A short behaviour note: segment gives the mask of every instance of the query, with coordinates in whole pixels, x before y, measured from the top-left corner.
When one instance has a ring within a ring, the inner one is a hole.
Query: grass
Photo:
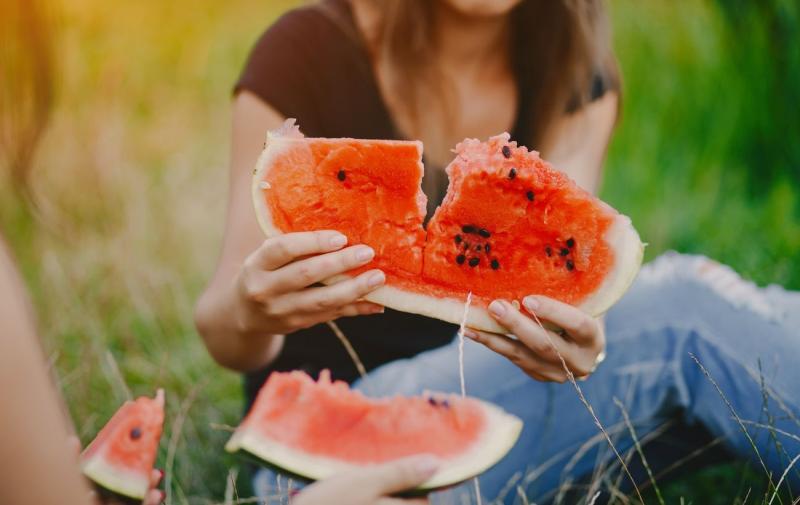
[[[220,452],[228,433],[218,426],[237,424],[242,405],[239,377],[213,364],[190,322],[193,303],[212,269],[221,235],[226,183],[230,89],[257,34],[295,1],[242,1],[196,5],[185,0],[159,3],[74,0],[53,3],[56,47],[56,108],[33,167],[34,207],[13,194],[0,173],[0,226],[18,257],[40,316],[40,328],[81,439],[87,443],[127,395],[152,395],[158,385],[168,390],[168,419],[159,464],[168,470],[171,503],[208,503],[224,499],[229,469],[239,463]],[[757,8],[736,1],[686,0],[678,11],[673,2],[618,0],[612,6],[616,45],[624,74],[624,115],[610,150],[602,196],[632,218],[649,245],[648,259],[669,248],[706,254],[731,265],[754,281],[800,288],[800,189],[800,150],[797,111],[800,76],[797,44],[781,44],[767,34],[797,35],[800,15],[790,2],[775,0]],[[742,500],[749,486],[766,489],[764,476],[738,464],[709,469],[662,488],[665,503],[724,504]]]

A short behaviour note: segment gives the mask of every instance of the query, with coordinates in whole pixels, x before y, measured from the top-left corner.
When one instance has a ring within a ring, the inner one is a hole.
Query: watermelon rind
[[[635,279],[643,260],[644,246],[629,217],[618,213],[613,223],[605,233],[604,239],[611,246],[615,258],[614,265],[599,288],[577,307],[594,317],[600,317],[622,297]],[[294,119],[288,119],[280,129],[268,133],[265,147],[256,163],[252,186],[252,196],[259,225],[267,237],[274,237],[284,233],[273,223],[272,214],[264,198],[264,191],[272,189],[263,185],[273,164],[273,160],[280,157],[286,150],[295,150],[300,145],[305,145],[304,137],[295,124]],[[431,317],[459,325],[464,315],[464,305],[467,293],[461,299],[428,295],[423,293],[407,291],[387,284],[371,292],[363,299],[396,310]],[[508,329],[499,324],[484,307],[473,305],[468,312],[466,327],[496,333],[508,333]],[[349,279],[347,273],[326,279],[324,283],[329,285]]]
[[[486,424],[480,438],[472,443],[472,447],[456,458],[445,460],[437,473],[416,489],[422,491],[433,490],[452,486],[484,472],[501,460],[511,449],[519,438],[523,425],[520,419],[487,402],[480,402],[486,417]],[[235,432],[224,448],[231,453],[242,452],[249,454],[275,468],[311,481],[321,480],[342,472],[357,470],[365,466],[304,452],[267,437],[254,426],[243,424]]]
[[[136,415],[137,404],[143,401],[148,402],[146,408],[158,417],[151,418],[152,424],[144,429],[158,429],[156,441],[160,438],[163,425],[165,395],[163,389],[158,389],[155,396],[152,400],[145,397],[132,401],[126,401],[101,430],[97,436],[81,454],[80,465],[83,474],[100,487],[111,492],[140,501],[143,500],[150,486],[152,462],[148,471],[130,469],[115,461],[110,449],[113,439],[107,437],[113,436],[120,425],[131,415]]]
[[[103,461],[101,454],[83,461],[81,467],[84,474],[94,482],[104,488],[119,494],[125,496],[140,500],[143,500],[150,486],[149,476],[145,477],[139,473],[131,472],[121,468],[116,468]]]

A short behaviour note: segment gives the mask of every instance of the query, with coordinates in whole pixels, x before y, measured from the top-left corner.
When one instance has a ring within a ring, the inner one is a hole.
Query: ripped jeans
[[[587,381],[577,383],[616,448],[640,483],[647,478],[637,467],[631,430],[644,448],[645,459],[656,475],[678,459],[684,467],[705,452],[750,460],[758,472],[771,473],[775,484],[800,450],[800,293],[787,291],[777,286],[758,288],[728,268],[703,257],[667,253],[644,267],[630,290],[606,315],[607,359]],[[508,360],[467,339],[464,346],[464,369],[467,394],[495,403],[525,421],[521,437],[509,454],[479,478],[482,502],[497,500],[502,503],[546,502],[568,489],[571,483],[581,482],[580,496],[590,496],[613,485],[628,493],[630,480],[620,471],[619,461],[572,384],[541,383],[530,378]],[[457,339],[452,344],[377,368],[355,386],[372,396],[417,395],[425,390],[460,392]],[[474,503],[474,486],[470,483],[431,496],[434,503]],[[275,493],[277,475],[260,469],[254,479],[255,492],[264,498]],[[784,484],[800,491],[800,469],[787,472]]]

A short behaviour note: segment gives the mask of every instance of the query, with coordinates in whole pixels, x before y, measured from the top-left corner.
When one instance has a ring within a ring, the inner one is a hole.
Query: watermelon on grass
[[[423,174],[421,142],[407,141],[305,138],[289,119],[279,131],[270,133],[255,170],[253,196],[259,223],[267,235],[332,228],[345,234],[351,244],[364,243],[377,251],[371,264],[326,281],[333,283],[375,267],[386,272],[386,285],[366,296],[367,300],[395,309],[460,323],[466,294],[472,291],[474,304],[466,325],[494,332],[505,331],[485,310],[492,299],[518,300],[529,294],[542,294],[577,306],[593,315],[601,315],[622,296],[632,282],[642,262],[643,246],[629,219],[576,185],[571,179],[542,160],[537,153],[510,141],[506,132],[483,142],[469,138],[456,146],[454,159],[446,169],[450,180],[447,196],[424,229],[426,198],[420,186]]]
[[[104,489],[139,501],[143,500],[150,487],[152,473],[156,458],[164,420],[164,392],[160,388],[154,398],[141,397],[133,401],[126,401],[108,422],[81,455],[81,467],[85,475]]]
[[[229,452],[244,451],[282,470],[312,480],[323,479],[339,472],[422,453],[436,455],[442,462],[441,470],[419,488],[425,490],[448,486],[482,473],[502,458],[516,442],[522,427],[521,420],[495,406],[473,398],[431,393],[418,397],[402,397],[370,399],[341,381],[331,381],[328,372],[324,370],[317,382],[303,372],[272,373],[260,391],[251,409],[226,446]]]

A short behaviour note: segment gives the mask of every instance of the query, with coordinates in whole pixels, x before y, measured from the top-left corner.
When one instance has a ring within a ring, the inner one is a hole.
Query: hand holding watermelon
[[[421,188],[423,172],[421,142],[411,141],[305,138],[290,118],[279,131],[269,133],[265,148],[257,162],[252,188],[257,220],[268,237],[331,228],[341,231],[350,242],[368,244],[375,252],[374,261],[340,275],[321,276],[336,270],[316,271],[315,279],[330,284],[361,279],[367,268],[379,268],[385,275],[385,285],[365,292],[365,300],[401,311],[414,313],[455,323],[461,322],[467,292],[473,293],[466,326],[501,334],[509,331],[487,308],[495,299],[519,300],[531,294],[549,297],[581,309],[570,315],[584,322],[583,312],[599,317],[626,292],[641,265],[643,246],[629,218],[602,202],[539,157],[538,153],[516,144],[506,132],[482,142],[469,138],[455,146],[455,157],[446,170],[449,180],[447,194],[425,227],[426,197]],[[596,355],[602,346],[594,342],[589,346]],[[585,359],[575,358],[575,365],[585,366]]]
[[[417,487],[430,478],[438,469],[438,461],[430,456],[415,456],[353,471],[347,472],[313,484],[307,488],[293,501],[293,505],[413,505],[421,505],[429,503],[427,498],[419,498],[406,500],[392,499],[387,496]]]
[[[574,306],[544,296],[528,296],[522,300],[527,315],[505,300],[495,300],[488,307],[491,314],[502,325],[510,330],[517,338],[513,339],[504,335],[466,329],[465,335],[508,358],[534,379],[545,381],[566,382],[567,376],[564,368],[565,364],[576,378],[588,377],[602,358],[605,346],[605,338],[600,320],[592,317]],[[557,332],[540,325],[528,314],[532,314],[559,327],[562,331]]]
[[[285,334],[339,317],[372,314],[383,311],[382,306],[360,300],[369,293],[384,284],[385,276],[380,270],[373,269],[333,286],[313,286],[323,281],[369,263],[376,254],[371,247],[364,245],[345,247],[348,238],[339,232],[327,230],[323,231],[289,233],[268,239],[246,259],[237,280],[238,294],[237,300],[238,318],[246,332],[265,334]]]

